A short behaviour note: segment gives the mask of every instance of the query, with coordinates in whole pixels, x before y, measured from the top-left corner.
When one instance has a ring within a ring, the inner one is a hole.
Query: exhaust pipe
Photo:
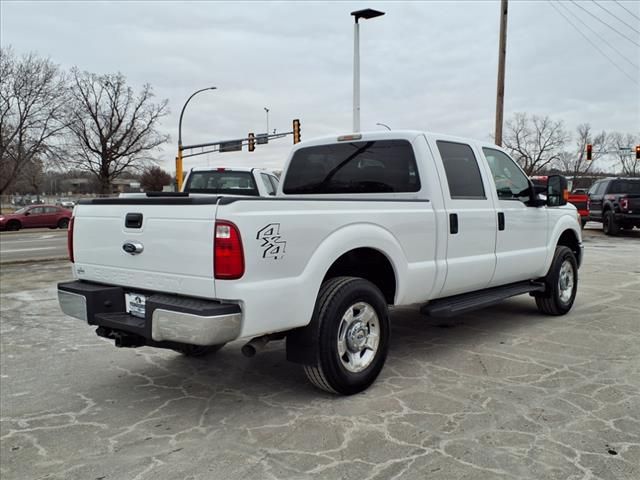
[[[275,340],[283,340],[286,336],[286,332],[278,333],[269,334],[254,338],[245,344],[241,349],[242,353],[247,357],[251,357],[255,356],[258,352],[262,351],[269,342]]]
[[[271,339],[269,335],[264,335],[266,336],[257,337],[251,340],[247,343],[241,348],[243,355],[250,358],[256,355],[260,351],[268,344]]]

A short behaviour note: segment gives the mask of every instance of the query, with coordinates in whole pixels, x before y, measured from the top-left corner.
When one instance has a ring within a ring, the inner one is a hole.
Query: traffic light
[[[635,150],[636,156],[636,160],[640,160],[640,145],[636,145]]]
[[[298,119],[294,119],[293,122],[293,144],[298,144],[301,140],[301,127],[300,120]]]
[[[248,133],[248,150],[249,152],[253,152],[255,149],[255,137],[254,133],[250,132],[252,133]]]
[[[587,161],[591,161],[592,159],[592,144],[587,144],[586,147],[586,159]]]

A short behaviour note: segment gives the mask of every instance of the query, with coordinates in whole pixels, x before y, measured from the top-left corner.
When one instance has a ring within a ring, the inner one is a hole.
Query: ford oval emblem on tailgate
[[[144,249],[144,246],[139,242],[131,241],[127,241],[122,245],[122,249],[127,253],[134,255],[142,253]]]

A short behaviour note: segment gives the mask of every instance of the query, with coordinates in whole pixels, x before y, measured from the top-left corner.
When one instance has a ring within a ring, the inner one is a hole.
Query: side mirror
[[[547,190],[547,206],[562,206],[567,204],[568,198],[568,184],[567,180],[564,176],[556,175],[552,175],[548,177]]]
[[[23,214],[26,216],[32,215],[31,214],[31,212],[29,211],[27,211]]]

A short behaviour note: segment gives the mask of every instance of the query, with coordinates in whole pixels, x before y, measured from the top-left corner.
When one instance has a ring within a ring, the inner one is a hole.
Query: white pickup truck
[[[181,191],[196,194],[242,195],[253,196],[274,196],[278,188],[279,182],[277,177],[270,171],[265,169],[244,167],[195,167],[189,170]]]
[[[419,304],[426,315],[450,316],[487,306],[515,295],[530,293],[542,313],[561,316],[571,309],[578,285],[578,268],[583,256],[580,223],[576,208],[566,203],[566,179],[549,176],[546,198],[539,198],[527,176],[503,150],[489,143],[416,131],[391,131],[328,137],[298,144],[291,152],[276,197],[190,196],[184,193],[162,196],[84,200],[76,206],[69,230],[69,251],[76,280],[58,285],[59,302],[63,312],[98,328],[96,333],[122,347],[152,346],[177,350],[187,355],[204,355],[235,339],[248,339],[242,351],[250,355],[270,340],[286,338],[286,358],[303,365],[309,380],[320,389],[348,395],[367,389],[382,369],[389,346],[389,306]]]

